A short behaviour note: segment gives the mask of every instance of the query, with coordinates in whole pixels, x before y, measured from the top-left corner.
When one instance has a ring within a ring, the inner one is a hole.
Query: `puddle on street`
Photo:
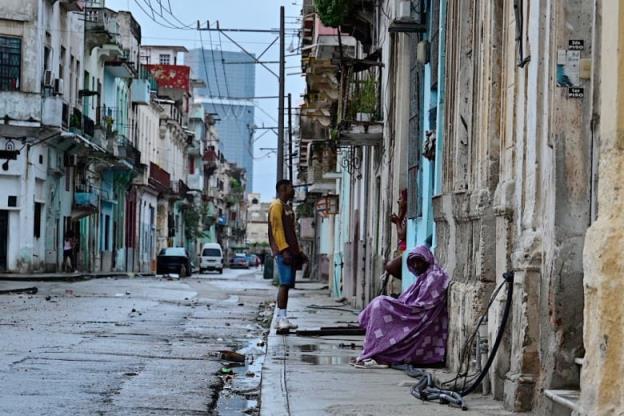
[[[303,354],[300,356],[300,360],[306,363],[314,365],[343,365],[348,364],[352,361],[354,357],[348,356],[330,356],[307,354]]]
[[[345,343],[333,344],[335,343],[311,344],[306,344],[293,346],[298,350],[302,352],[315,352],[325,350],[352,350],[361,349],[362,345],[357,344],[353,342],[343,342]]]
[[[246,358],[245,363],[240,366],[234,365],[230,366],[233,376],[230,381],[226,383],[221,393],[216,407],[216,411],[218,415],[230,416],[246,414],[259,414],[253,411],[245,412],[247,409],[258,409],[258,398],[260,391],[261,372],[264,359],[264,350],[257,347],[259,339],[248,343],[247,347],[238,350],[237,352],[246,354]]]

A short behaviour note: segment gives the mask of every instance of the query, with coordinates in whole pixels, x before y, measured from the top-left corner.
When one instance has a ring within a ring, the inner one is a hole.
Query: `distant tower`
[[[185,58],[185,64],[192,67],[193,77],[206,81],[206,88],[195,89],[195,101],[203,104],[208,113],[217,113],[220,120],[216,126],[220,141],[221,150],[228,161],[235,163],[246,170],[247,184],[247,190],[250,191],[253,183],[253,145],[252,140],[255,115],[255,108],[253,102],[249,98],[255,95],[255,66],[252,58],[241,52],[232,52],[204,49],[192,49]]]

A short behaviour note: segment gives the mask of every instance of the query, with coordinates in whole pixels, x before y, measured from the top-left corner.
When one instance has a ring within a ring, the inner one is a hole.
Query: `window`
[[[35,202],[34,211],[34,229],[33,236],[37,239],[41,237],[41,223],[42,207],[42,203],[39,203]]]
[[[20,88],[21,64],[21,39],[13,37],[0,36],[0,91],[18,91]]]
[[[59,78],[63,80],[65,76],[64,69],[66,57],[66,49],[63,47],[61,47],[59,63]]]
[[[170,63],[170,55],[168,54],[160,54],[159,57],[159,63],[162,65],[169,65]]]
[[[110,222],[111,218],[109,215],[105,215],[105,230],[104,240],[105,238],[104,245],[104,251],[109,251],[110,249]]]
[[[9,195],[11,196],[8,196],[8,207],[17,207],[17,196],[13,195]]]

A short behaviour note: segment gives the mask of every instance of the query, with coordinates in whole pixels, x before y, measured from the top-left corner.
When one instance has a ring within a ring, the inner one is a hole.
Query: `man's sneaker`
[[[299,327],[298,326],[290,322],[287,318],[282,318],[278,323],[278,329],[283,330],[293,329],[297,329]]]
[[[277,317],[273,322],[273,328],[275,329],[279,329],[279,325],[282,319],[282,318]]]

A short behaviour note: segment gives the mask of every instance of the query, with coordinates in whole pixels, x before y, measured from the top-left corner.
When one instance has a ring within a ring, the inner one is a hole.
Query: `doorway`
[[[6,271],[8,264],[8,244],[9,228],[9,224],[8,211],[4,210],[0,210],[0,235],[8,237],[6,238],[0,238],[0,271]]]

